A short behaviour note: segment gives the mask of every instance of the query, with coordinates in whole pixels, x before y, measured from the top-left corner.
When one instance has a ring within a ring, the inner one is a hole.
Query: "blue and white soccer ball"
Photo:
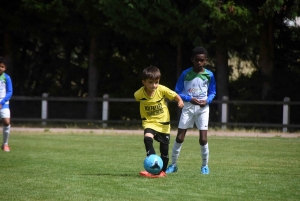
[[[150,154],[152,155],[147,156],[144,161],[144,167],[146,171],[152,174],[157,174],[162,170],[163,166],[163,162],[160,156],[159,156],[155,154]]]

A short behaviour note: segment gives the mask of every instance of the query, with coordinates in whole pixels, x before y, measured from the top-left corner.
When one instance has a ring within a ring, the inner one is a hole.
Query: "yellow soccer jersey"
[[[144,87],[142,87],[137,91],[134,94],[135,99],[139,102],[140,102],[140,113],[142,120],[142,125],[144,129],[149,128],[150,128],[158,132],[169,134],[170,132],[170,116],[168,108],[165,101],[165,98],[168,98],[169,100],[173,100],[177,94],[173,91],[166,87],[160,84],[154,93],[153,97],[149,97],[146,93]]]

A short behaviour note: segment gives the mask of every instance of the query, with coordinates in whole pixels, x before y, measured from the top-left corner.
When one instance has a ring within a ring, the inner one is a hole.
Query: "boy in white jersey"
[[[177,162],[184,139],[188,128],[193,128],[195,122],[197,128],[199,129],[199,133],[200,155],[202,159],[202,165],[199,171],[203,174],[209,174],[208,162],[209,156],[209,151],[207,138],[207,134],[209,118],[209,105],[212,101],[216,94],[216,85],[214,76],[212,72],[204,68],[207,61],[207,52],[205,48],[201,47],[197,47],[193,49],[191,59],[193,66],[183,71],[178,80],[176,84],[175,90],[180,96],[184,102],[184,107],[181,114],[177,135],[172,149],[172,164],[167,168],[166,172],[167,174],[177,172],[178,168],[177,166]]]
[[[10,151],[10,147],[8,145],[8,140],[10,132],[10,118],[9,99],[11,98],[12,94],[12,84],[10,76],[5,73],[4,73],[6,69],[6,62],[4,58],[0,56],[0,115],[2,120],[3,128],[3,143],[1,147],[3,151],[8,152]]]
[[[140,174],[141,176],[155,178],[162,177],[166,176],[165,172],[168,165],[169,157],[170,128],[170,117],[169,112],[167,106],[165,102],[165,98],[171,100],[175,99],[178,103],[178,107],[182,108],[184,105],[182,100],[179,95],[175,92],[164,86],[159,84],[160,79],[161,75],[160,71],[156,66],[151,66],[144,69],[142,75],[142,82],[144,86],[137,90],[134,94],[135,99],[140,103],[140,113],[142,120],[142,125],[144,129],[144,142],[146,150],[146,155],[156,154],[153,145],[153,138],[160,143],[160,149],[161,157],[163,162],[163,166],[162,170],[159,174],[155,175],[151,174],[146,171],[141,171]]]

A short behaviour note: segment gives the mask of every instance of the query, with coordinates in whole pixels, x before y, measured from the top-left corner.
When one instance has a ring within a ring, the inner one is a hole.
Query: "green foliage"
[[[199,173],[200,163],[198,136],[188,136],[185,141],[178,161],[179,171],[164,178],[156,179],[150,179],[139,176],[138,172],[143,170],[143,161],[145,153],[142,135],[114,134],[113,130],[104,134],[88,133],[52,133],[51,128],[42,132],[14,132],[10,139],[11,153],[1,152],[0,174],[1,178],[5,178],[5,185],[1,186],[0,200],[135,200],[257,200],[296,200],[300,197],[299,190],[300,180],[298,172],[300,165],[299,161],[300,139],[274,138],[219,137],[213,136],[209,137],[210,151],[210,174],[204,176]],[[159,153],[158,143],[154,142],[155,149]]]
[[[182,70],[190,66],[189,58],[191,49],[196,45],[202,45],[208,48],[211,61],[215,61],[216,38],[220,37],[223,44],[232,53],[246,60],[252,60],[256,65],[259,52],[259,30],[266,19],[273,18],[275,23],[276,49],[275,74],[278,69],[284,67],[286,73],[285,82],[277,85],[289,83],[287,95],[293,94],[293,100],[300,100],[295,92],[298,85],[297,78],[299,74],[297,59],[299,43],[297,39],[299,28],[290,28],[283,24],[284,19],[299,16],[299,0],[290,1],[274,0],[259,1],[229,0],[224,1],[202,0],[173,0],[127,0],[123,1],[115,0],[106,1],[102,0],[67,0],[63,1],[57,0],[44,1],[30,0],[15,1],[4,1],[0,9],[1,22],[0,27],[0,51],[2,55],[8,52],[12,55],[13,68],[8,70],[13,79],[15,95],[40,96],[43,92],[48,92],[53,96],[78,96],[85,97],[88,93],[88,72],[91,34],[97,37],[96,65],[99,72],[98,96],[108,93],[113,97],[132,97],[132,92],[140,86],[139,74],[143,68],[149,65],[157,65],[163,72],[162,83],[173,89],[177,78],[176,71],[177,47],[180,43],[182,50]],[[256,93],[261,90],[256,87],[253,91],[248,88],[247,95],[239,94],[235,91],[229,93],[235,94],[234,98],[241,99],[248,96],[259,97]],[[260,82],[260,77],[253,73],[248,82]],[[247,84],[242,76],[237,83]],[[284,57],[279,55],[284,48]],[[293,81],[289,81],[289,76],[293,76]]]
[[[259,14],[264,16],[265,18],[269,18],[274,16],[276,12],[279,12],[282,8],[284,4],[284,0],[266,0],[262,6],[261,5]]]

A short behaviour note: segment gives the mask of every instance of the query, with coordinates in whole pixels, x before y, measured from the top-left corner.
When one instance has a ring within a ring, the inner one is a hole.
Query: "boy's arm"
[[[191,97],[187,95],[182,94],[182,93],[184,89],[184,78],[187,72],[187,70],[185,70],[180,76],[176,84],[175,88],[175,92],[180,96],[182,100],[186,102],[190,102],[191,101]]]
[[[216,94],[216,83],[213,73],[211,73],[211,77],[208,90],[207,97],[207,104],[210,104],[214,98]]]
[[[183,100],[181,98],[177,93],[174,99],[175,100],[177,101],[178,105],[179,108],[183,108],[184,106]]]
[[[0,103],[2,107],[11,97],[13,92],[13,91],[11,78],[8,76],[6,76],[6,94],[4,98],[2,99]]]
[[[140,100],[139,94],[139,90],[137,90],[134,94],[134,96],[135,100],[139,102]]]

